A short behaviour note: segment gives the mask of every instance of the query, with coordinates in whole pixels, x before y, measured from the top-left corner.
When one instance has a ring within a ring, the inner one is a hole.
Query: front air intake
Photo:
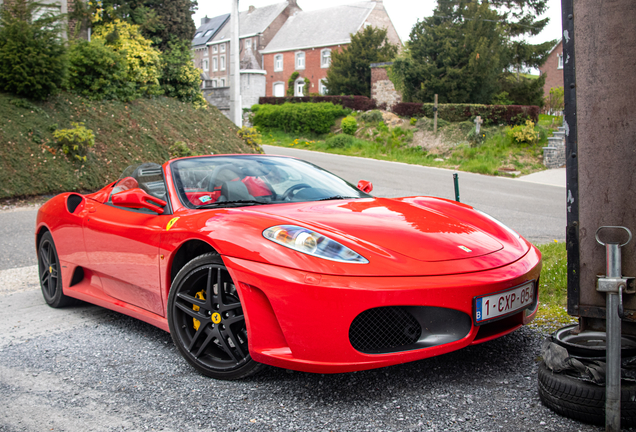
[[[356,317],[350,327],[349,336],[352,346],[357,350],[366,353],[374,353],[392,351],[400,351],[402,347],[412,345],[418,341],[422,332],[420,324],[404,307],[396,306],[382,307],[367,310]]]

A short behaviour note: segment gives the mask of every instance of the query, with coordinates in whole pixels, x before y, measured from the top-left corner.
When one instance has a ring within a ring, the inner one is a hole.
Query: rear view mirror
[[[364,180],[360,180],[358,183],[357,188],[362,191],[366,193],[370,193],[373,189],[373,186],[371,182],[369,181]]]
[[[112,203],[117,206],[129,208],[145,208],[150,210],[159,214],[163,214],[164,210],[162,207],[166,207],[167,203],[160,199],[152,196],[139,188],[135,188],[120,192],[112,195]]]

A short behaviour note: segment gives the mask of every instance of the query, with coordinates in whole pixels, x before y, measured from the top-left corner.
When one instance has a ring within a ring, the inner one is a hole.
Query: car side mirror
[[[371,182],[369,181],[364,180],[360,180],[357,185],[357,188],[362,191],[366,193],[370,193],[373,189],[373,186]]]
[[[112,198],[112,203],[117,206],[128,208],[145,208],[150,210],[159,214],[163,214],[165,210],[161,207],[165,207],[167,203],[160,199],[152,196],[139,188],[134,188],[113,194]]]

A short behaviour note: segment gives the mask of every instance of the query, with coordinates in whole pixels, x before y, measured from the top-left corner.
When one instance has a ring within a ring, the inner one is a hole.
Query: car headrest
[[[240,181],[231,181],[227,182],[224,182],[221,189],[221,195],[225,197],[227,201],[248,200],[254,200],[254,196],[250,195],[244,183]]]

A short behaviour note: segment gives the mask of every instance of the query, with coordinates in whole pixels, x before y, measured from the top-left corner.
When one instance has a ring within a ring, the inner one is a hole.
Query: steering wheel
[[[291,200],[291,198],[294,192],[301,189],[313,187],[309,185],[304,183],[300,183],[292,186],[285,191],[282,195],[281,198],[282,201],[286,201]]]

